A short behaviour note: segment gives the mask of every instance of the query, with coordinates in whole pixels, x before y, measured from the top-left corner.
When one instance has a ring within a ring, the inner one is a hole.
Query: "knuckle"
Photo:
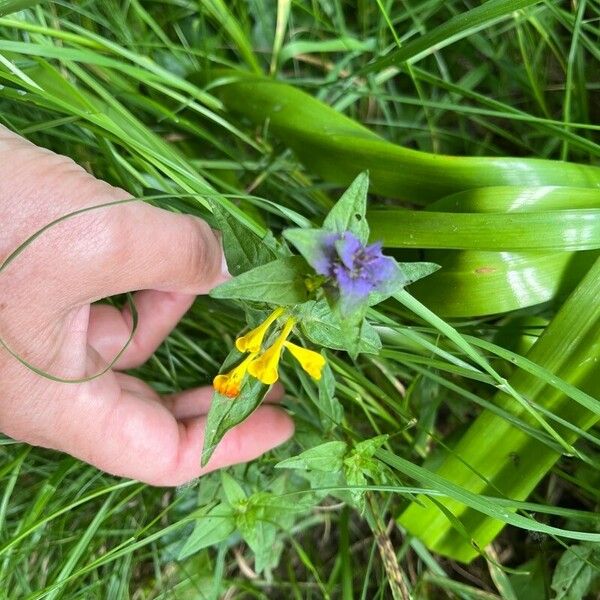
[[[131,249],[131,241],[135,233],[135,220],[130,216],[131,206],[125,203],[124,205],[108,206],[91,211],[87,213],[79,233],[84,239],[86,253],[89,253],[89,258],[97,263],[96,268],[103,270],[109,269],[113,271],[125,268]],[[104,182],[96,181],[102,189],[95,194],[96,205],[127,198],[127,194],[123,193]]]
[[[191,216],[186,216],[187,226],[184,241],[184,252],[185,268],[200,285],[209,285],[217,279],[220,273],[221,265],[221,248],[216,236],[206,222]]]

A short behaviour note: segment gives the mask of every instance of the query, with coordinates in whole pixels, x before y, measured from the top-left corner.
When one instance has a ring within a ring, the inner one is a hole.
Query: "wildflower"
[[[291,353],[301,366],[311,377],[317,381],[321,379],[322,371],[326,363],[325,359],[321,354],[288,341],[283,344]]]
[[[270,385],[276,382],[278,378],[278,367],[283,347],[295,324],[294,318],[289,318],[286,322],[281,332],[273,344],[261,355],[250,363],[248,368],[248,372],[264,384]]]
[[[256,353],[260,351],[263,340],[269,328],[284,312],[284,308],[276,308],[262,324],[236,340],[236,347],[241,352],[247,352]]]
[[[350,307],[359,304],[368,297],[371,292],[380,291],[394,274],[395,264],[393,259],[382,254],[380,242],[365,246],[352,232],[345,232],[341,234],[333,233],[322,236],[319,252],[312,264],[318,274],[331,278],[345,304]]]
[[[229,373],[217,375],[213,381],[213,388],[219,393],[229,398],[234,398],[239,395],[241,388],[242,382],[250,365],[256,356],[256,353],[250,353],[244,360],[243,362],[233,369]]]
[[[274,342],[263,353],[259,354],[265,335],[274,322],[285,313],[284,308],[276,308],[261,325],[236,340],[236,348],[242,352],[249,352],[248,356],[236,367],[228,373],[217,375],[213,381],[213,387],[217,392],[230,398],[234,398],[239,395],[246,373],[257,379],[263,384],[271,385],[277,381],[279,364],[282,352],[284,348],[288,349],[308,374],[316,380],[320,379],[326,360],[318,353],[287,341],[296,323],[295,319],[290,317],[286,321],[284,326]]]

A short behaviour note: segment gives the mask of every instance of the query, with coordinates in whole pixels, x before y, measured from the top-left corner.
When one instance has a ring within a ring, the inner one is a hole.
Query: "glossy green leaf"
[[[574,253],[515,252],[455,251],[436,250],[426,252],[424,257],[442,266],[439,271],[411,286],[410,292],[435,312],[446,317],[467,317],[503,313],[549,301],[572,290],[598,255],[598,251]]]
[[[554,252],[599,249],[600,245],[600,208],[504,213],[447,213],[427,211],[391,210],[372,210],[368,214],[372,237],[383,241],[385,247],[404,248],[430,248],[469,249],[505,251],[537,251]]]
[[[490,411],[484,411],[470,427],[435,472],[465,491],[480,495],[501,495],[517,500],[525,499],[561,455],[554,449]],[[600,259],[598,259],[527,354],[528,359],[593,397],[600,394]],[[445,515],[427,498],[422,496],[401,515],[400,522],[408,531],[419,537],[434,551],[468,563],[479,554],[469,543],[456,535]],[[535,374],[518,369],[509,379],[509,384],[523,396],[538,403],[556,415],[584,430],[592,426],[600,415],[577,403]],[[483,548],[494,539],[507,519],[498,520],[481,509],[461,501],[457,494],[450,494],[451,499],[438,501],[458,519],[479,547]],[[538,426],[519,404],[502,391],[494,399],[500,406],[534,426]],[[565,441],[572,442],[577,438],[571,429],[562,428],[560,432]]]
[[[219,97],[228,108],[260,124],[268,120],[270,130],[295,151],[307,167],[327,180],[344,185],[348,184],[362,171],[369,170],[372,192],[393,198],[407,199],[416,204],[426,204],[450,194],[474,188],[509,185],[523,186],[560,186],[596,188],[600,187],[600,167],[531,158],[493,157],[461,157],[436,155],[401,147],[385,140],[367,128],[293,86],[245,72],[228,70],[212,72],[213,87],[211,91]]]
[[[393,212],[370,210],[371,239],[382,239],[389,245],[402,248],[429,248],[426,259],[443,265],[443,270],[413,287],[416,295],[442,316],[474,316],[510,311],[550,300],[572,289],[593,258],[568,254],[600,247],[600,171],[598,167],[535,159],[496,157],[454,157],[428,154],[399,147],[384,140],[365,127],[294,87],[272,80],[234,71],[213,73],[216,79],[214,91],[228,107],[258,123],[268,120],[271,131],[293,149],[311,170],[334,182],[347,183],[364,169],[369,169],[372,191],[390,197],[410,200],[414,204],[431,205],[431,214],[397,210]],[[444,249],[443,254],[432,253],[432,249]]]

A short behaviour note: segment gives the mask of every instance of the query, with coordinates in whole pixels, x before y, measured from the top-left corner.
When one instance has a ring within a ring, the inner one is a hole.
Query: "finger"
[[[137,328],[129,344],[122,355],[114,365],[114,369],[127,369],[137,367],[145,362],[173,329],[192,304],[196,296],[189,294],[171,293],[152,290],[146,290],[134,294],[134,303],[138,318]],[[124,347],[132,332],[133,320],[130,307],[126,306],[120,310],[115,307],[104,304],[91,306],[88,328],[88,344],[95,349],[106,362],[111,362]]]
[[[211,386],[208,386],[182,392],[163,398],[163,402],[177,419],[187,419],[207,414],[209,410],[214,390]],[[284,394],[284,390],[282,385],[278,383],[267,394],[264,401],[267,403],[276,403],[280,402]]]
[[[202,416],[208,414],[214,392],[213,386],[206,386],[173,394],[168,396],[160,397],[149,385],[138,378],[122,373],[115,373],[115,377],[123,390],[137,396],[148,398],[161,402],[173,415],[176,419],[181,420]],[[284,395],[284,388],[280,383],[276,383],[269,391],[264,399],[264,403],[277,403],[281,401]]]
[[[0,177],[0,192],[8,197],[14,198],[21,208],[15,222],[11,224],[11,238],[0,240],[0,254],[6,254],[22,243],[31,235],[61,217],[71,216],[46,230],[33,241],[14,263],[9,275],[23,282],[42,281],[46,292],[44,300],[51,313],[56,303],[59,310],[83,301],[91,301],[131,290],[152,289],[198,294],[207,292],[228,276],[219,238],[204,221],[190,215],[176,214],[130,198],[130,194],[93,177],[70,159],[39,148],[2,128],[0,132]],[[26,295],[33,296],[27,286],[22,286]],[[5,162],[8,166],[6,174],[2,166]]]
[[[81,459],[109,473],[139,480],[156,486],[171,486],[180,485],[212,470],[252,460],[287,440],[293,434],[293,422],[283,410],[270,406],[259,407],[248,419],[227,433],[216,449],[208,465],[200,469],[200,459],[203,446],[206,416],[196,417],[184,423],[177,421],[166,407],[151,399],[125,392],[114,401],[98,404],[98,398],[83,398],[69,407],[69,411],[58,423],[61,435],[55,447]],[[90,410],[94,411],[94,418],[90,418]]]
[[[158,478],[154,485],[181,485],[209,472],[236,464],[249,462],[290,439],[294,431],[293,421],[282,409],[264,404],[242,423],[228,432],[219,443],[206,467],[200,468],[198,451],[203,447],[206,423],[206,417],[200,417],[189,421],[186,426],[185,443],[181,445],[177,468],[164,478]]]
[[[89,301],[134,290],[150,289],[191,294],[204,294],[229,277],[219,236],[202,220],[190,215],[177,214],[140,202],[140,201],[108,207],[95,223],[88,226],[88,237],[89,251],[80,251],[79,256],[68,255],[74,270],[87,278],[83,299]]]

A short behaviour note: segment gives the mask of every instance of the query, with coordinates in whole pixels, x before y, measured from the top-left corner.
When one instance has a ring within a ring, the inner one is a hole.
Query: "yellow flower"
[[[250,364],[257,354],[253,353],[247,356],[244,361],[228,373],[217,375],[213,381],[213,387],[220,394],[230,398],[234,398],[238,396],[240,392],[242,382]]]
[[[271,314],[262,324],[236,340],[236,347],[241,352],[250,352],[255,353],[259,352],[265,335],[272,323],[284,313],[284,308],[276,308]]]
[[[278,377],[278,367],[282,349],[287,338],[290,334],[295,324],[295,320],[291,318],[287,320],[280,334],[273,344],[261,355],[250,363],[248,370],[249,373],[264,384],[271,385],[277,381]]]
[[[326,363],[325,359],[321,354],[290,342],[286,341],[284,345],[291,352],[295,359],[299,362],[301,366],[311,377],[317,381],[321,379],[323,369]]]

